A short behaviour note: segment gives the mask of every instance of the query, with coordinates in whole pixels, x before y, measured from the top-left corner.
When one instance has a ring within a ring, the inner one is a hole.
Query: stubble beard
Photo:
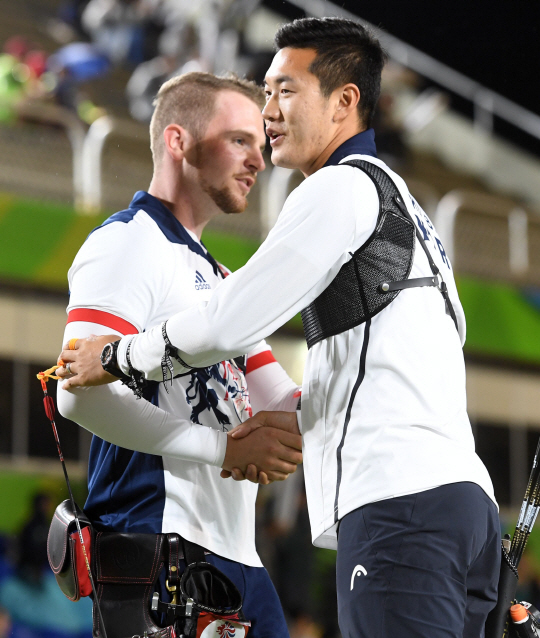
[[[212,186],[206,183],[202,183],[202,189],[206,192],[221,211],[226,214],[236,214],[244,212],[248,204],[246,197],[235,196],[232,192],[230,188],[226,187],[220,189]]]

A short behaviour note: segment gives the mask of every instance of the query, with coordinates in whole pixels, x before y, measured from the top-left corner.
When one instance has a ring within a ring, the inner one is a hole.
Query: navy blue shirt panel
[[[84,509],[98,531],[136,532],[141,533],[161,533],[165,496],[163,462],[160,456],[128,450],[105,441],[97,436],[93,436],[89,456],[88,481],[89,494]],[[158,406],[159,383],[151,381],[142,398]]]
[[[324,166],[332,166],[337,165],[346,157],[355,154],[365,155],[377,157],[375,141],[375,131],[371,128],[357,134],[345,141],[342,145],[338,147],[326,162]]]
[[[154,455],[131,451],[104,441],[95,435],[92,440],[89,463],[89,494],[84,509],[96,528],[101,531],[161,533],[163,514],[165,502],[165,490],[162,457]]]

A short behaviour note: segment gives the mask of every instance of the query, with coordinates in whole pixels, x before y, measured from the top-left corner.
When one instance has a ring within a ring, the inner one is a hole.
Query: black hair
[[[349,83],[355,84],[360,92],[360,101],[358,107],[360,121],[369,128],[380,94],[381,73],[387,57],[378,40],[365,28],[359,23],[348,19],[347,18],[308,18],[298,19],[281,27],[276,34],[274,41],[277,51],[286,47],[302,49],[310,48],[318,52],[309,69],[319,80],[322,93],[327,99],[335,89]]]

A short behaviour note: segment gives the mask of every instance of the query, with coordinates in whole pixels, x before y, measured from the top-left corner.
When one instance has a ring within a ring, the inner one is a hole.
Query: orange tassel
[[[46,370],[42,372],[40,372],[36,375],[38,379],[42,382],[42,386],[50,379],[60,380],[62,378],[53,374],[59,368],[64,366],[63,360],[59,360],[57,364]]]

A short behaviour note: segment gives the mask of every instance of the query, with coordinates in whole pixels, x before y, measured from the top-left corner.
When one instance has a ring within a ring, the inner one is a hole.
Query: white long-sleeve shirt
[[[415,288],[401,291],[394,301],[370,321],[314,345],[309,351],[303,380],[301,420],[304,448],[304,470],[314,544],[326,547],[336,547],[336,522],[347,513],[367,503],[459,481],[476,482],[494,500],[490,477],[474,449],[474,441],[466,411],[465,372],[462,349],[465,338],[465,320],[448,258],[428,218],[410,194],[403,180],[381,161],[369,156],[353,155],[345,159],[364,159],[378,165],[392,177],[411,215],[419,227],[447,285],[459,328],[459,335],[437,287]],[[317,298],[351,256],[372,234],[378,217],[379,200],[374,184],[364,172],[354,167],[333,165],[321,169],[304,181],[288,198],[277,222],[264,243],[246,265],[222,282],[207,301],[169,318],[166,326],[169,339],[189,366],[200,366],[247,350]],[[150,379],[161,379],[160,363],[164,348],[160,325],[132,340],[131,363]],[[410,278],[433,275],[418,239]],[[126,372],[125,352],[129,338],[119,344],[119,361]]]
[[[59,412],[94,433],[89,464],[89,496],[85,509],[97,527],[124,532],[175,532],[217,554],[248,565],[261,566],[254,541],[254,511],[257,486],[246,481],[240,483],[220,478],[228,431],[257,411],[264,409],[295,410],[300,391],[275,360],[268,345],[262,341],[249,351],[245,376],[235,362],[223,360],[206,369],[174,380],[171,385],[153,384],[147,399],[139,400],[119,381],[109,385],[65,391],[58,387]],[[83,338],[91,334],[125,334],[141,332],[201,299],[209,299],[213,289],[223,278],[218,267],[194,235],[185,230],[159,201],[142,191],[136,195],[129,210],[118,213],[90,235],[76,257],[69,274],[70,298],[64,343],[73,337]]]

